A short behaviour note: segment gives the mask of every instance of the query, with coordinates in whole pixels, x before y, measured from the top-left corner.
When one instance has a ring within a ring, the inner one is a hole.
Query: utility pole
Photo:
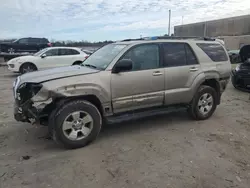
[[[169,37],[170,36],[170,32],[171,22],[171,10],[169,10],[169,20],[168,33]]]
[[[182,26],[183,24],[183,15],[182,17]]]
[[[207,22],[205,20],[204,25],[204,37],[206,37],[207,33]]]

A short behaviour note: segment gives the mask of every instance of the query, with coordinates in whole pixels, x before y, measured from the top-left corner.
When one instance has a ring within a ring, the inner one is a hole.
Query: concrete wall
[[[224,36],[250,35],[250,15],[246,15],[244,16],[234,17],[223,19],[197,23],[184,25],[180,26],[175,26],[174,28],[174,32],[175,36],[207,36],[211,37]]]
[[[240,36],[221,36],[217,38],[224,40],[226,48],[230,50],[237,50],[241,48],[241,47],[245,45],[249,45],[250,43],[250,35],[244,35]]]

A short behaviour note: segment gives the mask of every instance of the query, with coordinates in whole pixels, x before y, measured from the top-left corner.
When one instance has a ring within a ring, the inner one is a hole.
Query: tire
[[[37,70],[37,68],[34,64],[30,63],[24,63],[20,68],[20,73],[23,74],[30,72],[33,72]]]
[[[83,147],[87,145],[91,142],[95,140],[99,133],[101,129],[102,123],[102,117],[98,109],[94,105],[87,101],[83,100],[75,100],[65,104],[59,109],[55,115],[53,129],[52,128],[53,134],[53,138],[57,143],[62,144],[65,148],[72,149]]]
[[[189,109],[188,107],[188,112],[193,119],[198,120],[205,120],[212,116],[212,115],[216,109],[217,105],[218,96],[217,93],[214,88],[210,87],[211,86],[201,85],[190,104]],[[210,97],[212,97],[212,101],[211,103]],[[200,112],[203,111],[204,111],[204,113]],[[207,93],[207,98],[206,96]],[[205,110],[206,109],[208,110]]]
[[[74,62],[72,65],[74,66],[75,65],[79,65],[83,62],[79,61]]]

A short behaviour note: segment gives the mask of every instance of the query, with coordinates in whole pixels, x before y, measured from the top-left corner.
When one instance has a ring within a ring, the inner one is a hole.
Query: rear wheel
[[[194,97],[188,109],[188,111],[192,118],[196,119],[197,120],[204,120],[209,118],[214,112],[217,106],[217,102],[216,104],[217,98],[217,94],[214,88],[210,87],[211,86],[202,85]]]
[[[32,72],[37,70],[37,68],[34,64],[30,63],[24,63],[20,68],[21,75],[22,74],[26,74],[24,73]]]
[[[94,140],[98,135],[100,131],[102,124],[102,119],[101,115],[96,107],[92,104],[87,101],[81,100],[77,100],[75,101],[71,101],[66,104],[56,113],[54,121],[53,132],[53,139],[59,143],[60,143],[66,147],[71,149],[83,147]]]

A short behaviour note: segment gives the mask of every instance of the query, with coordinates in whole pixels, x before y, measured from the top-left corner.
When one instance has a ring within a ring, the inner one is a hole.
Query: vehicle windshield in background
[[[114,44],[110,44],[101,48],[94,53],[85,60],[82,65],[85,66],[87,66],[95,68],[102,70],[106,69],[107,67],[112,61],[126,46],[127,45]]]
[[[82,51],[88,55],[90,55],[94,52],[88,50],[82,49],[80,50]]]
[[[41,50],[34,54],[32,55],[35,56],[39,56],[44,53],[44,52],[48,50],[48,48],[45,48]]]

